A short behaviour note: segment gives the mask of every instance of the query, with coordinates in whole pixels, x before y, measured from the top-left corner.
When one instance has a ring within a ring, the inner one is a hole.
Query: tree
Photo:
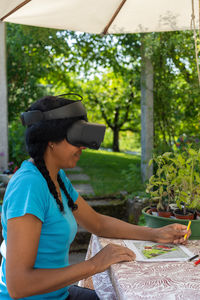
[[[178,137],[184,133],[189,136],[194,135],[199,135],[199,119],[200,99],[195,57],[194,44],[192,34],[189,30],[185,32],[176,32],[158,33],[154,34],[154,50],[153,54],[154,72],[154,106],[155,142],[154,146],[156,151],[161,153],[172,148]]]
[[[82,33],[70,32],[71,49],[76,56],[75,60],[76,64],[76,70],[80,72],[81,70],[84,74],[84,77],[90,78],[93,74],[108,70],[108,69],[112,71],[117,75],[126,76],[127,73],[138,73],[140,70],[140,34],[127,34],[107,35],[103,36],[97,35],[93,35],[86,33]]]
[[[92,110],[94,113],[94,107],[96,111],[100,111],[101,116],[108,127],[112,129],[113,135],[113,151],[117,152],[120,151],[119,146],[119,132],[129,130],[133,132],[140,133],[140,117],[139,119],[140,111],[139,107],[140,103],[140,92],[134,86],[134,77],[128,78],[130,77],[125,78],[121,76],[117,76],[112,72],[103,74],[100,78],[96,77],[94,80],[86,82],[84,90],[87,99],[86,103]]]
[[[66,38],[67,32],[64,37],[60,32],[52,29],[41,28],[12,24],[8,24],[7,29],[7,62],[8,84],[8,96],[9,102],[8,106],[9,114],[9,122],[17,117],[20,112],[24,111],[31,102],[42,96],[47,92],[47,88],[52,86],[56,83],[58,87],[60,81],[62,84],[69,85],[70,80],[69,73],[70,66],[65,63],[71,52],[70,47]],[[62,59],[65,55],[64,63]],[[73,70],[73,65],[70,69]]]

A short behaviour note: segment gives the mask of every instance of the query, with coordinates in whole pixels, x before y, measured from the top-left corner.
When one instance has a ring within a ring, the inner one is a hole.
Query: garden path
[[[66,174],[72,183],[75,189],[82,195],[94,195],[94,191],[92,187],[89,182],[90,178],[88,175],[84,174],[83,175],[83,171],[81,167],[80,167],[77,166],[72,169],[66,169]]]

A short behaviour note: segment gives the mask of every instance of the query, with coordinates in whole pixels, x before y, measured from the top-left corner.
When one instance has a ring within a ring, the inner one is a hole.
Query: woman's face
[[[78,147],[74,146],[69,143],[68,143],[66,139],[64,139],[64,140],[58,143],[50,142],[49,145],[49,150],[51,157],[52,162],[54,162],[57,168],[58,166],[59,170],[61,168],[71,168],[75,167],[82,153],[82,150],[86,148],[84,147]]]

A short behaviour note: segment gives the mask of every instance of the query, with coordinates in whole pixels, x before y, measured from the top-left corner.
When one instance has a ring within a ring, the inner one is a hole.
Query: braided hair
[[[40,121],[36,123],[29,126],[26,131],[26,142],[27,150],[29,154],[33,159],[36,166],[45,179],[51,194],[52,194],[58,205],[61,212],[64,212],[64,208],[63,204],[60,200],[54,183],[50,176],[49,172],[46,166],[44,158],[44,154],[47,148],[49,141],[54,142],[59,142],[63,141],[66,137],[66,129],[76,121],[81,118],[71,118],[67,119],[63,119],[51,120]],[[38,110],[43,112],[51,110],[74,102],[73,100],[51,96],[47,96],[32,104],[27,111]],[[64,182],[62,180],[60,175],[58,173],[57,178],[60,187],[63,191],[68,200],[68,205],[72,210],[76,210],[79,207],[73,201],[65,186]]]

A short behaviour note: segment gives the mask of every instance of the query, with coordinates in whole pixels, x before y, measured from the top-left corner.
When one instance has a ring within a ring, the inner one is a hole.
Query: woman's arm
[[[133,225],[115,218],[100,214],[93,210],[81,196],[79,196],[76,202],[78,205],[78,209],[74,213],[75,218],[80,225],[85,228],[90,232],[100,236],[114,238],[132,239],[145,240],[149,240],[157,242],[161,242],[170,243],[170,242],[177,243],[185,243],[184,236],[187,231],[187,226],[179,224],[173,224],[160,228],[152,228],[141,226]],[[190,234],[189,231],[188,238]]]
[[[111,264],[122,261],[129,261],[134,259],[135,257],[134,253],[127,248],[114,245],[107,246],[94,257],[87,261],[82,262],[76,265],[69,266],[64,268],[52,269],[34,269],[34,265],[37,253],[41,230],[42,222],[36,217],[30,214],[24,215],[26,216],[9,219],[7,225],[7,241],[6,264],[6,279],[8,291],[12,299],[22,298],[38,294],[48,293],[64,287],[75,282],[107,269]]]

